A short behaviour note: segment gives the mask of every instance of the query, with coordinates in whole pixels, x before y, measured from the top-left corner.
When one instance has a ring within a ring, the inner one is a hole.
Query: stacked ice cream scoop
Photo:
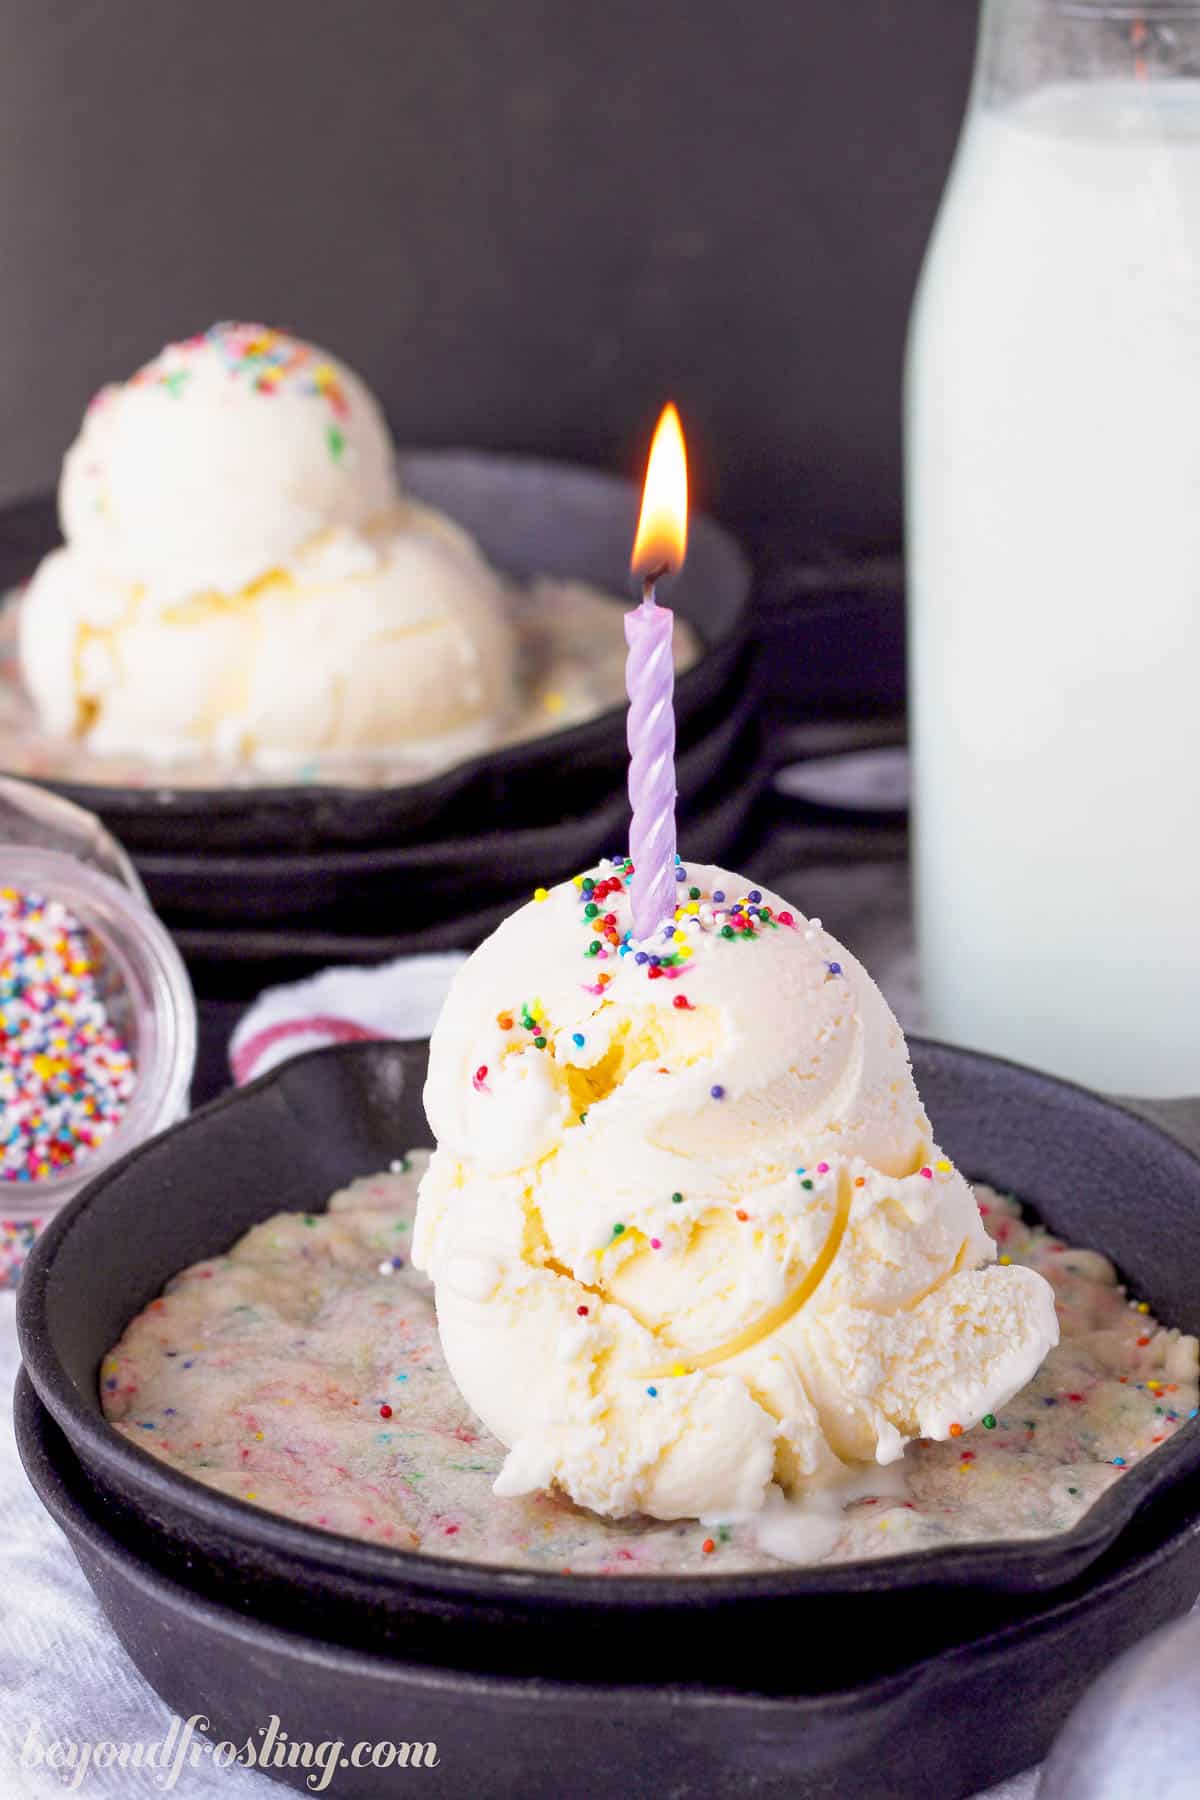
[[[998,1266],[969,1186],[936,1145],[914,1084],[902,1032],[868,974],[830,935],[774,895],[716,867],[677,867],[679,907],[651,941],[632,939],[628,865],[619,858],[540,896],[512,916],[463,966],[434,1035],[425,1103],[438,1146],[422,1188],[413,1256],[435,1279],[442,1345],[461,1392],[509,1450],[497,1491],[512,1494],[554,1484],[597,1513],[675,1517],[744,1513],[762,1506],[774,1484],[799,1494],[840,1482],[856,1464],[896,1460],[909,1439],[957,1437],[1025,1385],[1058,1335],[1051,1288],[1029,1269]]]
[[[168,760],[204,752],[249,765],[270,765],[315,752],[362,754],[427,742],[470,750],[485,744],[510,703],[512,651],[499,582],[463,531],[399,492],[389,431],[375,399],[354,372],[311,345],[259,325],[226,324],[167,348],[126,383],[102,389],[63,465],[58,504],[66,544],[42,562],[22,603],[19,638],[23,677],[44,722],[52,731],[84,738],[91,749]]]

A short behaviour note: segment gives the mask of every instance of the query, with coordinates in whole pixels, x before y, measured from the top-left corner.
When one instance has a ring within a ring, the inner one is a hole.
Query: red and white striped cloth
[[[462,951],[400,958],[374,968],[334,967],[308,979],[265,991],[240,1021],[230,1044],[230,1064],[235,1083],[242,1085],[298,1053],[332,1044],[379,1039],[419,1039],[430,1035],[454,974],[466,958]]]

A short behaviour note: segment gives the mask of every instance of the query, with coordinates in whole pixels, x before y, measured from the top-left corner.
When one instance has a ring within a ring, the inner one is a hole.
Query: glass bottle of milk
[[[911,325],[906,384],[906,486],[918,929],[927,1017],[936,1035],[1015,1057],[1114,1092],[1200,1095],[1200,4],[1115,5],[1098,0],[985,0],[973,92],[951,179],[924,265]]]

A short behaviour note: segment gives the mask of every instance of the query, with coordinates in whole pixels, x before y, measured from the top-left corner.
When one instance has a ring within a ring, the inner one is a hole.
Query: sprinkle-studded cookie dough
[[[411,1269],[407,1253],[417,1188],[428,1153],[414,1151],[407,1163],[336,1194],[327,1214],[279,1214],[252,1230],[226,1254],[184,1271],[130,1326],[100,1370],[104,1412],[128,1438],[206,1485],[314,1526],[458,1560],[591,1574],[712,1573],[778,1569],[752,1522],[610,1520],[582,1511],[558,1494],[498,1499],[491,1490],[505,1453],[467,1409],[441,1357],[430,1285]],[[1070,1528],[1108,1487],[1196,1416],[1197,1342],[1157,1324],[1144,1300],[1126,1293],[1104,1256],[1071,1247],[1025,1219],[1015,1199],[977,1189],[986,1226],[1006,1257],[1037,1269],[1054,1287],[1062,1334],[1034,1381],[998,1413],[940,1443],[917,1443],[893,1468],[873,1472],[823,1541],[822,1561],[834,1562],[988,1539],[1050,1536]]]
[[[33,1183],[63,1171],[90,1152],[112,1132],[127,1108],[136,1079],[131,1053],[110,1019],[98,986],[89,938],[78,920],[61,904],[37,894],[0,887],[0,1182]]]

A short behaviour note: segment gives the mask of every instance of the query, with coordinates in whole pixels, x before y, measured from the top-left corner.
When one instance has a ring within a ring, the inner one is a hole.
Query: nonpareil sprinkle
[[[0,888],[0,1180],[31,1182],[63,1171],[109,1136],[126,1111],[137,1078],[129,1049],[109,1018],[99,987],[92,946],[80,921],[58,902],[11,888]]]

